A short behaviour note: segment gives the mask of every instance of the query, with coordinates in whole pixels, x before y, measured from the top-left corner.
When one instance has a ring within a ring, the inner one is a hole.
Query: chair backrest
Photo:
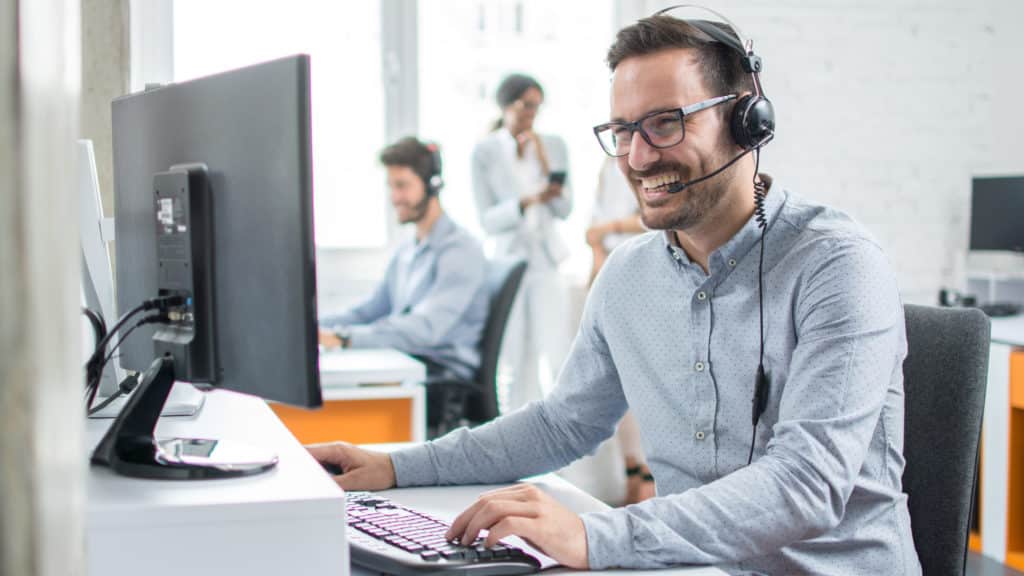
[[[970,515],[973,504],[982,418],[987,380],[990,334],[990,320],[978,310],[928,307],[907,305],[905,309],[908,354],[903,366],[905,397],[905,427],[903,488],[907,495],[914,541],[924,574],[963,574],[966,563]]]
[[[468,418],[475,422],[485,422],[498,416],[497,393],[498,360],[507,321],[526,269],[526,262],[518,259],[497,259],[489,262],[487,278],[488,293],[490,298],[489,311],[481,342],[481,364],[478,377],[479,393],[470,399],[467,414]]]

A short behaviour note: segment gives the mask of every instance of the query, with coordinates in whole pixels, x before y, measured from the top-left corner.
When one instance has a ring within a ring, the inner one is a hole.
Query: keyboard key
[[[422,552],[421,552],[420,556],[425,560],[430,561],[435,561],[440,559],[440,555],[437,551],[427,550]]]

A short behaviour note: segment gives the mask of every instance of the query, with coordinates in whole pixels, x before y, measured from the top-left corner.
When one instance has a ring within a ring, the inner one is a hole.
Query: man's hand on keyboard
[[[464,545],[474,540],[481,530],[489,530],[485,544],[490,547],[506,536],[515,535],[524,538],[541,551],[567,567],[579,569],[589,568],[585,528],[581,518],[536,486],[524,483],[484,493],[468,508],[456,518],[446,536],[450,539],[459,538]]]
[[[307,445],[306,448],[319,463],[333,465],[341,468],[343,473],[332,478],[345,490],[381,490],[394,487],[396,482],[394,467],[389,454],[367,451],[345,442],[336,442],[321,444]]]

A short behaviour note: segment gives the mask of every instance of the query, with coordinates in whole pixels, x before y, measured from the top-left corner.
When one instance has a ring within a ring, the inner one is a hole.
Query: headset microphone
[[[753,147],[747,149],[722,166],[708,174],[696,179],[685,182],[678,182],[670,184],[667,189],[667,193],[675,194],[684,190],[689,187],[712,178],[727,169],[743,157],[755,150],[758,150],[772,138],[769,137],[764,140]]]

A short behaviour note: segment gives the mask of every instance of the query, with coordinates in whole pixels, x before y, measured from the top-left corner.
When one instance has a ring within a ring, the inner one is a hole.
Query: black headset
[[[740,54],[743,70],[752,76],[755,92],[742,97],[734,104],[730,121],[731,133],[736,144],[747,150],[762,146],[774,135],[775,125],[775,117],[772,103],[763,95],[759,75],[763,67],[761,58],[753,52],[752,42],[742,40],[742,36],[735,25],[720,13],[705,7],[696,5],[674,5],[658,11],[653,16],[661,16],[672,10],[680,8],[693,8],[703,10],[714,14],[728,27],[728,31],[721,28],[719,24],[706,20],[680,19],[705,34],[713,40],[722,44]]]
[[[444,186],[444,182],[442,176],[442,161],[440,147],[437,143],[431,142],[425,142],[423,145],[430,155],[430,160],[429,171],[425,174],[419,174],[423,180],[426,187],[427,195],[436,197]]]
[[[770,379],[764,366],[765,345],[764,324],[764,253],[767,224],[767,216],[764,204],[767,189],[763,181],[758,178],[759,154],[762,147],[773,139],[775,130],[774,108],[769,100],[765,98],[761,87],[759,75],[763,67],[761,58],[753,52],[752,42],[744,40],[737,27],[725,16],[709,8],[697,5],[674,5],[656,12],[653,16],[671,17],[665,13],[678,8],[694,8],[714,14],[729,30],[724,29],[717,23],[705,20],[678,19],[701,31],[714,41],[722,44],[740,54],[743,69],[752,76],[755,92],[741,97],[734,105],[730,120],[730,131],[735,142],[744,151],[729,162],[701,178],[680,184],[675,193],[695,183],[706,180],[720,173],[748,153],[753,153],[755,160],[754,183],[755,218],[761,231],[760,254],[758,270],[758,286],[760,333],[760,351],[751,409],[752,436],[748,458],[748,466],[752,461],[759,419],[766,408],[770,389]]]

